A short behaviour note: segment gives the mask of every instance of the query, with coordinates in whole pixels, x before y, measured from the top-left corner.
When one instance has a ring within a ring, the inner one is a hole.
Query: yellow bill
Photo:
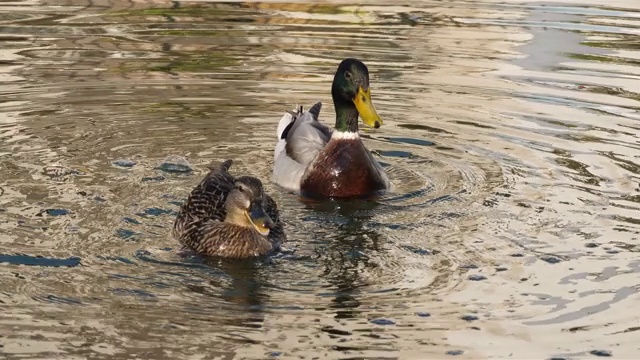
[[[364,90],[360,85],[358,88],[358,92],[354,98],[353,101],[359,114],[362,119],[364,124],[370,127],[378,128],[383,124],[382,120],[377,113],[372,103],[370,95],[370,89]]]
[[[253,226],[261,235],[266,236],[269,234],[270,230],[274,225],[273,221],[270,218],[265,212],[263,208],[260,204],[254,202],[248,210],[249,211],[245,211],[245,215],[249,221]]]

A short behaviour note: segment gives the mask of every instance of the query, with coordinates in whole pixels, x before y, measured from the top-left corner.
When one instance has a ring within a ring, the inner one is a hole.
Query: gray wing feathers
[[[305,165],[310,164],[329,141],[331,136],[331,130],[324,125],[315,120],[310,113],[305,113],[293,124],[286,139],[286,152],[289,157],[298,162]]]
[[[292,191],[298,191],[300,186],[300,181],[306,170],[306,165],[300,163],[287,156],[286,151],[279,152],[276,157],[272,175],[272,181],[285,188]]]
[[[331,139],[332,129],[318,122],[322,102],[317,102],[305,112],[301,107],[294,111],[288,111],[280,121],[277,131],[278,141],[274,154],[275,161],[272,180],[281,186],[294,191],[299,190],[300,181],[308,166]]]

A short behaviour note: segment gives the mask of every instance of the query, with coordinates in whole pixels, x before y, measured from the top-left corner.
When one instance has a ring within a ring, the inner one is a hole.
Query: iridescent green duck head
[[[225,205],[227,214],[224,222],[228,222],[245,227],[253,228],[263,236],[267,236],[270,230],[274,225],[273,221],[266,213],[263,206],[264,191],[261,181],[254,177],[245,176],[235,179],[234,187],[227,197]]]
[[[357,120],[359,114],[365,125],[375,128],[379,128],[383,123],[371,101],[369,72],[365,64],[359,60],[354,58],[347,58],[340,63],[334,77],[332,85],[332,96],[336,112],[336,124],[335,128],[340,131],[344,131],[357,132],[358,128]]]

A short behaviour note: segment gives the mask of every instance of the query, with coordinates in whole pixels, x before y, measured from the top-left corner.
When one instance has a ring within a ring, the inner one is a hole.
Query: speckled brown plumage
[[[231,258],[243,258],[266,255],[272,252],[280,244],[273,242],[267,237],[260,235],[255,229],[227,223],[214,219],[209,219],[202,221],[198,221],[187,224],[183,233],[179,240],[195,252],[207,255]]]
[[[301,183],[301,191],[304,196],[316,197],[345,198],[372,194],[377,191],[385,189],[386,185],[379,171],[374,165],[374,161],[370,153],[359,138],[355,139],[343,139],[330,141],[318,155],[312,166],[305,174]]]
[[[174,224],[172,232],[173,237],[196,252],[208,255],[230,257],[247,257],[266,254],[279,248],[281,243],[286,240],[284,228],[279,216],[279,211],[275,202],[266,192],[262,198],[263,208],[275,225],[266,237],[261,235],[254,229],[224,222],[226,214],[225,204],[228,194],[232,191],[236,178],[228,172],[233,160],[228,160],[217,166],[210,166],[211,170],[197,186],[193,189],[185,203],[181,207]]]

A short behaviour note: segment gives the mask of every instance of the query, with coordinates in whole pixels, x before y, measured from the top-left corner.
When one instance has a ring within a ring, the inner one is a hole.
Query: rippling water
[[[0,2],[0,307],[0,353],[7,358],[359,358],[569,358],[603,356],[632,359],[638,356],[640,252],[640,5],[635,1],[568,1],[562,4],[510,1],[405,1],[294,3],[144,1],[20,0]],[[269,183],[276,125],[285,110],[323,100],[323,121],[333,123],[329,86],[340,59],[353,56],[365,61],[372,75],[372,98],[386,125],[377,130],[363,130],[367,144],[387,168],[395,189],[381,200],[367,203],[306,203]],[[258,261],[212,261],[180,252],[169,232],[177,209],[212,160],[235,159],[232,171],[260,176],[282,209],[290,239],[285,253]],[[158,167],[168,155],[185,156],[193,166],[192,172],[174,174]]]

